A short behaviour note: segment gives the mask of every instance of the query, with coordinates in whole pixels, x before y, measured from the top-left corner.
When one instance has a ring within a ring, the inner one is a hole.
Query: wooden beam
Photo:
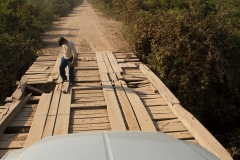
[[[24,93],[25,89],[28,79],[26,76],[23,76],[21,79],[20,83],[19,83],[17,88],[14,92],[11,97],[14,99],[15,99],[19,100],[22,96]]]
[[[26,87],[26,89],[35,93],[40,94],[45,93],[45,92],[39,89],[27,84]]]
[[[4,131],[14,118],[19,112],[27,102],[29,98],[31,95],[32,94],[28,94],[24,99],[16,101],[12,103],[8,106],[8,110],[7,111],[0,120],[0,136]]]

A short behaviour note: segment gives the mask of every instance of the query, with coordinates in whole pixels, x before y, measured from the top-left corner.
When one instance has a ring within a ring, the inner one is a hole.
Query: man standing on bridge
[[[77,52],[75,46],[73,42],[63,37],[60,37],[58,41],[60,47],[61,45],[63,49],[63,57],[61,59],[60,68],[59,66],[60,75],[62,79],[62,83],[63,82],[67,80],[67,77],[65,71],[66,66],[68,66],[69,72],[69,79],[70,85],[73,85],[74,79],[74,69],[77,57]]]

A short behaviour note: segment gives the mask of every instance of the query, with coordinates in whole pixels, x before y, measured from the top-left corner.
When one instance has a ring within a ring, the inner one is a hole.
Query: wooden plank
[[[127,66],[133,68],[137,68],[137,66],[133,63],[126,63]]]
[[[28,133],[20,133],[18,134],[2,134],[0,137],[0,141],[22,141],[26,140]]]
[[[177,118],[175,114],[171,113],[166,113],[164,114],[150,114],[151,118],[155,120],[169,119],[176,119]]]
[[[70,125],[69,128],[75,130],[85,130],[100,129],[111,129],[110,123],[101,123],[97,124],[84,124],[80,125],[82,124],[78,125]]]
[[[36,112],[37,107],[27,108],[23,107],[23,109],[19,112]]]
[[[161,98],[163,97],[159,94],[151,95],[143,94],[138,96],[142,99],[150,99]]]
[[[80,119],[95,118],[99,118],[108,117],[108,114],[91,114],[85,115],[81,114],[77,115],[73,114],[72,115],[71,117],[75,119]]]
[[[167,134],[175,138],[180,139],[190,139],[194,138],[190,132],[188,131],[183,131],[181,132],[167,132]]]
[[[53,135],[69,134],[68,133],[68,128],[69,124],[70,112],[71,99],[72,87],[70,87],[68,93],[64,94],[61,95],[61,99],[60,99],[58,111],[55,125]]]
[[[49,110],[48,115],[52,116],[56,116],[57,115],[57,111],[58,109],[59,103],[61,96],[61,91],[60,91],[62,86],[63,85],[59,84],[57,85],[56,85],[53,95],[51,103]]]
[[[41,94],[43,95],[41,96],[36,110],[35,116],[47,116],[49,109],[52,97],[52,92],[48,93]]]
[[[57,115],[70,115],[70,111],[71,99],[72,89],[70,86],[69,91],[69,93],[65,94],[61,94],[61,96],[59,104],[58,111]]]
[[[15,121],[32,121],[34,117],[32,115],[31,117],[27,116],[25,117],[16,117],[12,120]]]
[[[53,131],[56,119],[56,115],[49,115],[47,118],[46,122],[42,136],[42,138],[49,137],[47,136],[52,136],[53,135]]]
[[[105,131],[109,131],[112,129],[106,129],[100,130],[102,129],[96,130],[92,129],[94,130],[81,131],[74,131],[71,129],[70,128],[69,133],[78,133],[91,132],[101,132],[99,131],[103,132]]]
[[[29,99],[29,101],[39,101],[41,97],[42,96],[31,96]]]
[[[103,62],[104,61],[102,55],[102,53],[101,52],[97,52],[95,53],[97,61],[98,62]]]
[[[160,105],[158,106],[148,106],[145,108],[151,111],[151,112],[154,111],[158,111],[167,110],[171,110],[171,108],[167,105]]]
[[[23,141],[0,141],[0,149],[18,149],[23,148],[25,142]]]
[[[96,107],[106,107],[107,106],[106,102],[101,101],[99,102],[84,102],[77,104],[71,104],[71,108],[81,108]]]
[[[110,78],[112,81],[116,81],[117,79],[116,74],[114,73],[109,73]]]
[[[42,138],[42,136],[46,120],[48,111],[50,106],[52,96],[52,92],[48,93],[44,93],[41,97],[39,102],[37,108],[34,118],[32,122],[31,128],[30,128],[28,136],[24,145],[24,147],[28,147],[30,146]]]
[[[107,109],[90,109],[84,110],[86,109],[82,110],[76,109],[72,109],[71,112],[72,113],[76,115],[83,114],[83,115],[94,114],[107,114],[107,112],[108,114]]]
[[[161,106],[166,106],[167,104],[164,99],[158,98],[160,99],[152,100],[154,99],[150,99],[142,100],[142,101],[145,106],[158,106],[163,105]]]
[[[13,120],[9,125],[8,127],[30,127],[32,123],[32,121],[27,121]]]
[[[110,122],[108,117],[103,117],[105,118],[96,118],[82,119],[70,119],[70,124],[74,125],[74,124],[78,125],[79,124],[94,124],[109,123]]]
[[[73,86],[72,89],[77,90],[97,90],[97,89],[101,90],[102,88],[102,86],[84,86],[86,87]]]
[[[74,97],[86,98],[90,98],[95,97],[96,98],[105,96],[104,95],[102,90],[101,93],[87,93],[89,94],[76,93],[75,92]]]
[[[85,131],[100,130],[110,130],[111,129],[110,124],[109,125],[104,127],[102,126],[95,127],[81,128],[75,127],[71,127],[70,130],[75,131]]]
[[[130,103],[122,87],[120,82],[118,81],[116,81],[115,84],[116,92],[118,96],[118,98],[121,104],[123,112],[129,128],[129,130],[140,130],[138,123],[133,111]]]
[[[35,112],[31,111],[29,112],[19,112],[15,118],[18,117],[30,117],[35,115]]]
[[[177,132],[182,131],[187,131],[186,127],[182,124],[181,123],[179,124],[174,124],[160,125],[158,126],[161,132],[176,132],[179,131]]]
[[[108,113],[111,125],[112,130],[126,130],[126,127],[123,118],[121,114],[120,105],[119,107],[118,102],[114,91],[112,86],[111,82],[104,82],[102,83],[103,87],[103,91],[104,95],[107,105]]]
[[[89,97],[81,98],[75,97],[73,98],[72,99],[72,103],[80,103],[85,102],[100,101],[104,101],[105,100],[104,97]]]
[[[120,70],[121,66],[120,68],[119,66],[116,59],[113,54],[112,52],[108,51],[106,51],[106,54],[108,58],[113,69],[114,73],[122,73],[123,72],[121,68]]]
[[[75,67],[76,70],[98,70],[98,67]],[[101,63],[101,62],[100,61],[100,63]]]
[[[55,135],[68,134],[69,120],[69,115],[57,115],[57,118],[55,124],[53,135]]]
[[[37,104],[28,104],[23,107],[25,108],[33,108],[37,107]]]
[[[91,90],[84,90],[74,89],[74,86],[73,88],[73,92],[72,90],[73,93],[71,94],[76,94],[76,95],[81,94],[85,94],[85,95],[90,94],[97,93],[95,94],[102,93],[103,95],[102,86],[101,89]]]
[[[147,111],[142,103],[140,99],[133,90],[127,87],[126,83],[125,83],[121,81],[122,86],[131,104],[136,116],[141,129],[141,130],[146,131],[156,131],[156,129],[151,119],[151,118],[147,112]]]
[[[7,107],[9,107],[7,112],[0,120],[0,136],[4,131],[14,118],[27,102],[29,98],[31,95],[32,94],[28,94],[23,100],[18,100],[15,102],[14,102]]]
[[[25,89],[28,79],[26,76],[24,76],[20,79],[22,80],[20,81],[17,88],[14,92],[11,97],[14,99],[15,99],[19,100],[22,96],[24,93]]]
[[[102,54],[106,68],[107,68],[108,73],[113,73],[113,70],[108,58],[106,54],[107,53],[103,51]]]

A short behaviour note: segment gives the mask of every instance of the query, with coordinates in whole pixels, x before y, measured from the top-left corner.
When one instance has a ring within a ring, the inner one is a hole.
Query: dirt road
[[[61,47],[59,47],[57,41],[59,37],[63,36],[70,40],[71,40],[75,43],[78,53],[84,52],[101,51],[126,51],[128,46],[122,35],[121,31],[122,23],[105,18],[102,13],[93,8],[94,7],[90,4],[86,2],[77,7],[66,17],[61,18],[59,21],[55,22],[51,28],[47,29],[43,36],[44,42],[45,40],[46,46],[42,50],[43,53],[48,54],[57,54],[61,53]]]

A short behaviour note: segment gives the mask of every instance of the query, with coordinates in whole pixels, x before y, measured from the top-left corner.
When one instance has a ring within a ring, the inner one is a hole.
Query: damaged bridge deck
[[[70,87],[68,82],[61,83],[61,79],[58,71],[61,55],[41,55],[38,58],[24,75],[19,83],[17,88],[11,97],[7,97],[5,106],[0,106],[0,157],[11,151],[30,146],[39,140],[45,137],[56,135],[77,133],[95,131],[121,131],[125,130],[144,131],[157,131],[164,132],[178,139],[198,143],[209,150],[222,159],[229,159],[229,154],[213,136],[188,112],[181,106],[179,101],[150,69],[139,61],[133,53],[128,53],[104,51],[93,53],[79,53],[77,63],[75,70],[76,83]]]

